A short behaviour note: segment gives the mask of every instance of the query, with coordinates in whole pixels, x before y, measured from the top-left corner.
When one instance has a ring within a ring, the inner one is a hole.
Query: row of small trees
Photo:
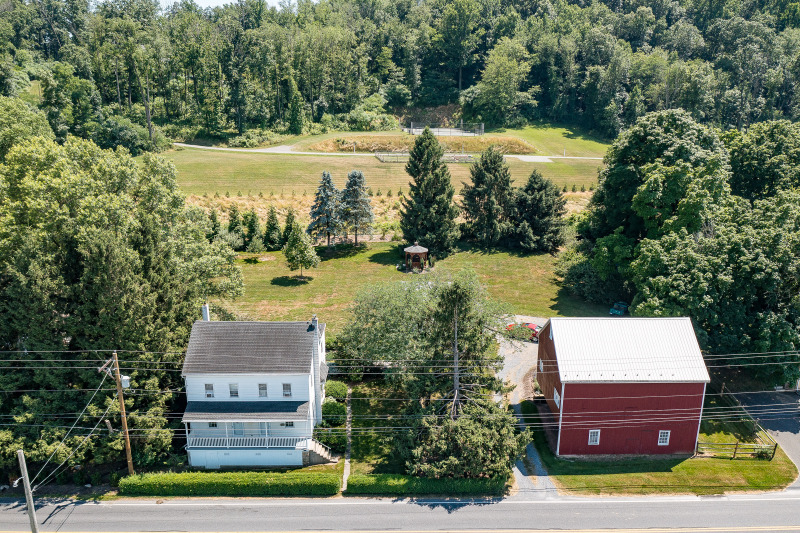
[[[419,243],[438,256],[448,255],[462,236],[470,236],[483,247],[508,246],[530,251],[555,252],[564,242],[564,228],[565,200],[557,186],[534,170],[523,188],[512,188],[509,168],[500,152],[491,146],[482,153],[480,159],[470,168],[471,184],[463,184],[461,206],[454,202],[454,189],[448,167],[442,160],[443,149],[428,128],[415,141],[406,170],[412,179],[408,196],[402,200],[401,228],[406,241]],[[466,223],[458,225],[457,218],[462,213]]]
[[[358,235],[371,233],[374,217],[364,175],[361,171],[354,170],[349,173],[346,185],[343,190],[337,189],[329,172],[323,172],[321,181],[315,196],[315,200],[310,213],[311,222],[307,230],[312,239],[327,238],[327,245],[331,245],[331,238],[352,233],[356,244],[358,244]]]

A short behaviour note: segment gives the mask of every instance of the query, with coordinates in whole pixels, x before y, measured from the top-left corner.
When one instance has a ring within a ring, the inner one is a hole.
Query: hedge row
[[[434,479],[411,476],[390,474],[375,474],[369,475],[355,474],[348,477],[347,495],[450,495],[454,494],[487,495],[500,495],[505,491],[506,479]]]
[[[184,472],[182,473],[152,473],[125,477],[119,481],[119,491],[120,495],[143,496],[285,496],[334,495],[339,492],[341,483],[340,475],[331,473],[307,473],[221,472]]]

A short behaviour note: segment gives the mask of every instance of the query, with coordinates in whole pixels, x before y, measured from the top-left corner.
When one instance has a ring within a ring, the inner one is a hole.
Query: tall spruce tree
[[[261,242],[261,236],[258,215],[252,208],[244,213],[243,218],[244,236],[243,234],[244,248],[247,250],[251,248],[252,243],[256,241]]]
[[[290,270],[295,270],[300,269],[300,278],[303,279],[303,269],[315,268],[320,262],[309,236],[302,230],[298,224],[293,224],[292,229],[286,244],[283,249],[283,252]]]
[[[538,170],[533,170],[525,186],[515,191],[514,216],[517,238],[517,245],[528,251],[541,251],[553,253],[564,244],[565,208],[566,201],[558,187],[549,180],[543,177]]]
[[[325,235],[327,238],[327,243],[330,247],[332,236],[336,236],[339,232],[341,224],[339,208],[340,198],[340,193],[333,183],[330,172],[324,171],[310,213],[311,221],[307,231],[315,240],[320,235]]]
[[[304,123],[303,112],[303,102],[302,97],[297,87],[294,77],[290,74],[289,79],[289,132],[296,135],[301,135],[303,132]]]
[[[272,251],[280,249],[282,244],[282,237],[280,225],[275,207],[274,206],[270,206],[268,213],[266,224],[263,237],[263,242],[266,249]]]
[[[209,231],[206,233],[206,237],[209,242],[213,242],[219,234],[221,227],[220,223],[216,209],[212,209],[209,215],[209,219],[210,225]]]
[[[451,252],[460,234],[456,219],[459,210],[453,201],[454,191],[448,166],[442,162],[443,149],[427,126],[422,134],[416,138],[406,170],[413,180],[410,184],[409,195],[402,200],[402,211],[400,225],[406,242],[418,242],[429,249],[435,256],[442,257]]]
[[[355,244],[358,245],[358,234],[371,233],[374,216],[371,206],[371,201],[367,194],[364,175],[361,171],[353,170],[348,175],[348,180],[345,188],[342,194],[342,220],[344,224],[352,230],[355,236]]]
[[[285,222],[281,240],[281,244],[285,245],[288,241],[294,226],[297,224],[294,211],[292,208],[289,208],[285,220]]]
[[[513,193],[509,168],[502,155],[494,146],[490,146],[472,166],[470,170],[472,185],[462,183],[463,208],[468,228],[477,241],[484,246],[495,246],[512,234],[513,226],[510,217],[513,205]]]

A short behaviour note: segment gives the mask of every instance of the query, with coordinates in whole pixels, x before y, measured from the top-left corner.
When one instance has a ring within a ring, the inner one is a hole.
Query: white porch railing
[[[208,448],[294,448],[302,441],[308,441],[307,437],[244,437],[236,436],[226,437],[222,436],[218,437],[201,437],[189,436],[187,440],[187,448],[203,447]]]

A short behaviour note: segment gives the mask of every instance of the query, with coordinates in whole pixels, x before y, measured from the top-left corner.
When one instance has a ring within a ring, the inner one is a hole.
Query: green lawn
[[[197,195],[229,192],[235,196],[237,192],[258,194],[304,192],[312,193],[317,189],[322,171],[330,171],[338,186],[343,187],[348,172],[354,169],[363,170],[368,185],[375,189],[408,191],[409,177],[405,171],[404,164],[382,163],[373,156],[321,156],[237,152],[197,149],[180,149],[161,154],[174,163],[178,172],[178,184],[184,192]],[[538,169],[560,187],[585,186],[596,185],[598,168],[602,166],[599,160],[566,160],[549,163],[531,163],[509,158],[510,172],[517,185],[521,187],[534,169]],[[458,192],[462,189],[462,182],[469,181],[469,164],[454,164],[449,164],[454,186]]]
[[[502,129],[492,130],[491,133],[504,134],[516,136],[534,145],[538,150],[537,154],[546,155],[561,156],[565,155],[575,157],[603,157],[610,145],[610,140],[588,134],[575,127],[555,125],[543,122],[533,125],[516,129]]]
[[[404,402],[398,401],[381,401],[380,398],[401,398],[402,394],[395,391],[381,380],[373,380],[353,385],[351,406],[353,415],[352,430],[351,474],[405,474],[402,462],[392,451],[392,439],[396,437],[395,433],[384,430],[370,431],[370,428],[385,428],[395,425],[394,421],[382,417],[386,415],[402,414]]]
[[[317,249],[322,260],[318,268],[308,272],[308,280],[297,280],[297,272],[290,272],[280,251],[254,255],[245,254],[237,261],[243,271],[246,295],[233,302],[225,302],[227,306],[250,318],[262,320],[294,320],[307,319],[314,313],[330,325],[334,333],[347,321],[347,310],[359,289],[367,284],[408,279],[410,275],[397,271],[395,265],[400,261],[395,243],[371,243],[365,247],[354,250],[340,246],[332,256],[324,246]],[[571,316],[604,315],[607,310],[598,306],[591,306],[562,292],[553,275],[555,258],[549,254],[519,255],[507,252],[483,253],[466,249],[436,263],[435,269],[453,271],[468,267],[474,269],[493,297],[510,304],[514,313],[547,317],[557,315]]]
[[[797,477],[797,468],[780,448],[772,461],[760,459],[690,458],[587,460],[565,460],[556,458],[551,451],[542,432],[538,431],[534,433],[534,443],[548,472],[561,489],[574,493],[619,495],[626,494],[718,494],[737,491],[776,490],[789,485]],[[532,403],[526,400],[521,407],[528,423],[537,423],[539,418]]]

